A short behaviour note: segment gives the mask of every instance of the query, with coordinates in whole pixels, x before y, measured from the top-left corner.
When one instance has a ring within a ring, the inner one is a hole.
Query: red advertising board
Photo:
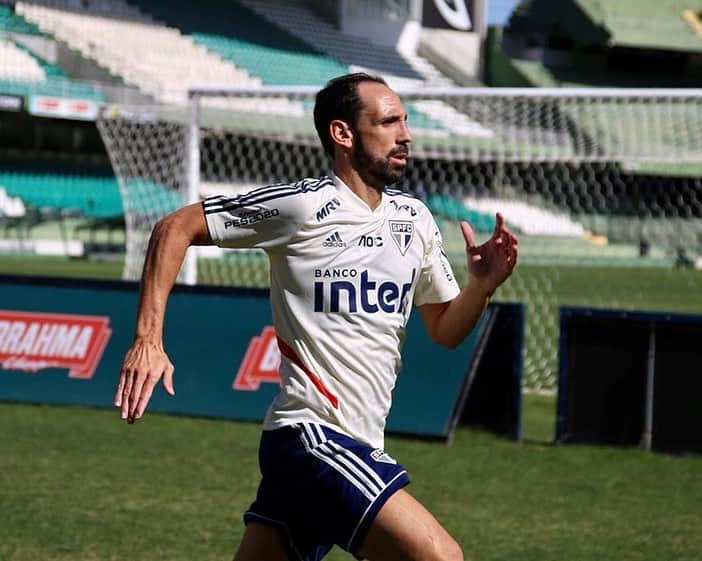
[[[261,335],[252,338],[238,371],[232,386],[234,390],[249,391],[255,391],[259,389],[261,383],[273,383],[280,384],[279,369],[281,356],[274,328],[270,326],[265,326],[262,331]]]
[[[34,372],[49,368],[68,368],[70,378],[91,379],[111,334],[108,317],[18,311],[0,310],[0,368],[7,370]]]
[[[97,103],[91,100],[64,98],[45,96],[36,96],[34,95],[29,98],[28,110],[31,114],[39,116],[53,117],[82,120],[96,120],[98,113],[98,107]]]

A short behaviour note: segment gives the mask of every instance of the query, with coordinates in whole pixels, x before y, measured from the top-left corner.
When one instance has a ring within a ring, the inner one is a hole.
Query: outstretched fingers
[[[518,243],[516,238],[509,232],[505,230],[505,235],[506,243],[502,246],[502,253],[507,270],[509,275],[513,271],[516,265],[518,257]]]
[[[133,411],[130,417],[131,422],[140,419],[143,415],[145,410],[152,395],[154,389],[158,382],[160,375],[155,372],[150,372],[146,379],[146,380],[142,387],[140,392],[135,398],[135,402]]]
[[[515,246],[519,245],[518,244],[518,240],[510,230],[506,227],[503,228],[503,233],[507,240],[508,244]]]
[[[126,374],[123,368],[120,373],[120,377],[113,401],[115,407],[121,407],[122,403],[122,397],[126,381]]]
[[[169,365],[164,372],[162,383],[165,390],[170,396],[174,396],[175,392],[173,382],[173,377],[174,369],[173,365],[169,364]]]
[[[129,398],[128,417],[129,422],[134,422],[134,415],[140,398],[142,394],[142,390],[147,386],[147,378],[151,376],[143,371],[137,373]]]
[[[496,220],[495,227],[493,233],[493,238],[500,238],[505,230],[504,222],[504,218],[501,213],[497,212],[496,215]]]
[[[121,418],[132,423],[142,417],[150,400],[156,385],[163,377],[163,386],[169,395],[174,395],[173,378],[174,367],[163,350],[162,345],[151,342],[137,341],[128,351],[123,364],[114,402],[115,406],[120,408]]]
[[[509,257],[509,261],[512,266],[512,271],[516,264],[518,256],[518,240],[514,234],[506,227],[504,227],[503,232],[506,242],[505,246]]]
[[[154,390],[159,380],[162,380],[163,387],[170,396],[175,395],[173,384],[173,377],[174,367],[170,362],[161,370],[153,370],[149,372],[138,394],[135,391],[134,402],[134,408],[131,413],[129,418],[130,422],[134,422],[142,417],[150,400]]]
[[[133,382],[133,371],[128,368],[122,368],[120,383],[118,389],[118,395],[115,399],[115,405],[120,407],[120,415],[122,419],[128,419],[130,398],[132,392]]]
[[[476,243],[473,229],[472,228],[469,223],[465,221],[461,221],[460,224],[461,231],[463,235],[467,248],[470,249],[476,247]]]

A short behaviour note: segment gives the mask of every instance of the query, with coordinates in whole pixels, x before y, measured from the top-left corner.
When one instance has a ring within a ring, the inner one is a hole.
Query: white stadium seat
[[[6,40],[0,40],[0,80],[7,81],[30,82],[42,82],[46,80],[45,72],[34,58],[11,42]]]
[[[261,84],[259,80],[200,46],[176,30],[157,23],[125,2],[117,1],[59,2],[35,3],[17,2],[16,11],[43,31],[64,42],[69,46],[159,101],[180,104],[187,102],[187,90],[193,86],[255,86]]]

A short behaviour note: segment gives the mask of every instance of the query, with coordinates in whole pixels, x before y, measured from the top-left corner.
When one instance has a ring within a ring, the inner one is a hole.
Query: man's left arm
[[[447,302],[422,304],[418,307],[430,337],[434,342],[451,349],[456,348],[471,332],[479,320],[495,290],[510,276],[516,265],[518,254],[518,240],[506,227],[502,215],[498,213],[496,217],[496,226],[490,239],[481,245],[476,244],[473,231],[468,223],[462,221],[460,225],[466,244],[467,261],[470,278],[468,283],[455,298]]]

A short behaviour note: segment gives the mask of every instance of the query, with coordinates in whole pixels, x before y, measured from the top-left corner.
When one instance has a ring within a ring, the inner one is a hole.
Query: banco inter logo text
[[[404,313],[406,306],[406,300],[416,274],[414,268],[407,283],[398,284],[391,280],[380,280],[372,279],[368,270],[359,271],[353,268],[341,269],[314,269],[314,312],[343,313]]]

